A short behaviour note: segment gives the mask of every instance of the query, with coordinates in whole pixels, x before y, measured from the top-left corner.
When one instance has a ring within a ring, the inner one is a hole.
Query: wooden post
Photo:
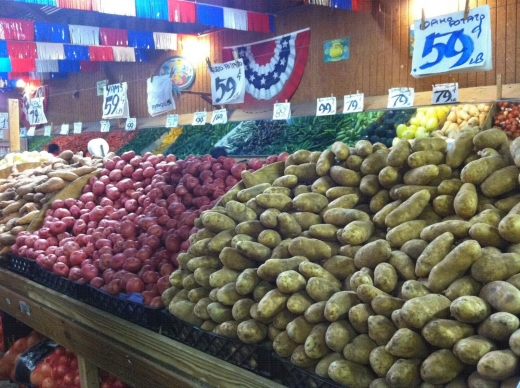
[[[496,99],[498,100],[501,100],[502,98],[502,76],[503,75],[499,74],[497,76],[497,95]]]
[[[81,356],[77,356],[79,373],[80,377],[80,382],[81,388],[99,388],[99,379],[98,370],[97,366],[93,364]]]
[[[10,152],[15,152],[20,151],[21,147],[20,146],[20,137],[19,114],[19,101],[16,99],[8,99],[9,121],[9,136]]]

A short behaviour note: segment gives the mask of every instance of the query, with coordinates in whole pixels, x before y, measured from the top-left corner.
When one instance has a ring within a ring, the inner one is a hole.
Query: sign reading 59
[[[422,30],[422,21],[417,19],[414,23],[415,43],[412,62],[412,76],[419,77],[440,73],[459,72],[467,69],[468,71],[489,70],[492,65],[490,9],[488,5],[471,9],[467,18],[464,17],[464,11],[437,17],[425,19],[424,28]]]

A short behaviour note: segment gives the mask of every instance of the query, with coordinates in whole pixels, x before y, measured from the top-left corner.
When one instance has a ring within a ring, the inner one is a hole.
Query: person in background
[[[213,158],[217,158],[221,156],[227,156],[227,150],[223,147],[214,147],[210,150],[210,154]]]
[[[48,145],[47,150],[48,152],[54,156],[58,156],[60,152],[60,148],[57,144],[53,143],[52,143]]]

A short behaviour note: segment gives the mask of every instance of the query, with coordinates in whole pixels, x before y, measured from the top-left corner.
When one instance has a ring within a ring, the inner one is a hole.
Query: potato
[[[371,198],[370,203],[370,210],[372,213],[376,213],[382,209],[390,202],[390,198],[389,191],[387,190],[381,190]]]
[[[188,295],[188,300],[194,303],[198,303],[199,301],[200,300],[209,296],[209,291],[203,287],[200,287],[189,290]]]
[[[367,267],[370,268],[375,268],[379,264],[386,261],[390,257],[391,251],[390,246],[386,240],[379,239],[373,242],[368,243],[360,248],[355,255],[354,262],[357,268]]]
[[[315,324],[321,323],[327,321],[324,315],[325,305],[326,305],[326,301],[322,301],[313,304],[306,309],[304,315],[305,319],[310,323]]]
[[[281,213],[279,210],[275,209],[268,209],[264,211],[263,211],[260,216],[260,221],[264,227],[269,228],[277,228],[279,224],[278,217]]]
[[[220,287],[217,293],[217,301],[226,306],[232,306],[238,301],[244,297],[236,292],[235,282],[232,282]]]
[[[234,229],[237,223],[231,218],[223,214],[216,212],[211,212],[206,211],[201,215],[201,219],[203,224],[205,228],[212,232],[218,233],[230,229]]]
[[[368,317],[376,314],[371,308],[370,304],[362,303],[363,304],[358,304],[352,307],[349,311],[348,315],[349,321],[356,331],[360,333],[368,333]]]
[[[399,169],[395,167],[387,166],[380,171],[378,175],[378,179],[380,184],[385,188],[389,189],[398,184],[402,182],[402,177],[401,173]]]
[[[341,281],[352,275],[356,271],[356,267],[354,263],[354,259],[345,256],[337,255],[324,261],[322,264],[323,269],[330,273],[337,279]]]
[[[328,201],[333,201],[343,196],[348,195],[354,194],[358,196],[359,197],[360,196],[360,192],[359,188],[355,187],[351,187],[335,186],[337,187],[332,187],[326,191],[325,196],[330,200]],[[330,202],[329,205],[330,207]]]
[[[331,296],[326,302],[324,310],[324,317],[330,322],[334,322],[346,318],[348,313],[352,306],[360,303],[359,299],[354,291],[340,291]]]
[[[519,366],[519,358],[511,350],[507,349],[508,350],[494,350],[487,353],[480,359],[477,365],[477,371],[482,377],[493,380],[503,380],[518,374]]]
[[[427,227],[427,222],[423,220],[412,220],[399,225],[396,227],[389,230],[386,236],[386,240],[389,242],[391,247],[399,248],[405,243],[413,239],[422,238],[422,233]]]
[[[471,238],[477,241],[481,246],[486,247],[503,247],[506,245],[506,241],[502,238],[497,227],[483,223],[475,223],[470,229],[469,233]]]
[[[445,232],[449,232],[453,235],[455,239],[463,239],[469,236],[469,230],[472,224],[466,221],[456,220],[447,220],[449,221],[444,221],[427,226],[423,228],[420,234],[421,238],[427,241],[432,241],[439,236]]]
[[[500,387],[503,388],[516,388],[520,381],[520,377],[516,376],[512,377],[511,377],[502,381]]]
[[[335,187],[336,187],[336,183],[328,176],[322,176],[313,182],[310,188],[311,189],[311,193],[317,193],[321,195],[324,195],[330,188]],[[300,193],[297,195],[303,194],[307,194],[305,193]]]
[[[226,247],[221,252],[219,257],[221,262],[225,267],[229,269],[238,271],[242,271],[249,268],[253,268],[257,266],[257,263],[253,260],[247,257],[234,248]]]
[[[384,346],[380,346],[373,349],[370,354],[369,359],[370,365],[372,369],[377,375],[381,377],[385,377],[387,373],[394,363],[395,363],[396,359],[395,357],[391,355],[386,351]]]
[[[514,275],[520,273],[520,254],[514,253],[504,253],[488,255],[483,253],[479,259],[472,265],[471,270],[472,277],[476,280],[487,283],[497,280],[505,280]],[[483,224],[475,224],[478,225],[485,225]]]
[[[355,171],[339,166],[333,166],[330,170],[330,176],[336,184],[343,186],[352,187],[358,187],[360,183],[361,179],[361,174]]]
[[[397,273],[395,269],[391,264],[387,263],[379,263],[374,270],[374,285],[381,290],[388,293],[392,292],[395,288],[397,284]]]
[[[347,244],[355,245],[359,245],[366,241],[371,237],[375,230],[375,226],[371,221],[367,220],[360,221],[353,221],[344,227],[341,233],[341,239]]]
[[[318,302],[327,300],[335,293],[340,291],[339,287],[335,284],[325,279],[316,277],[311,277],[307,282],[306,290],[309,296],[314,300]]]
[[[456,280],[444,291],[444,295],[452,301],[462,296],[478,296],[481,288],[481,284],[473,279],[471,276],[466,276]]]
[[[341,353],[337,352],[333,352],[335,353],[330,353],[325,356],[320,360],[316,366],[315,370],[315,374],[319,376],[324,378],[328,378],[328,369],[331,363],[335,361],[342,360],[343,360]]]
[[[432,293],[430,289],[423,283],[415,280],[409,280],[405,281],[401,287],[401,295],[404,300],[410,300],[415,298],[424,296]]]
[[[232,308],[224,305],[218,302],[213,302],[208,305],[207,308],[208,313],[213,321],[217,323],[222,323],[228,321],[233,320],[232,312]]]
[[[444,290],[456,279],[462,276],[470,268],[473,263],[477,261],[481,254],[481,246],[475,241],[470,240],[462,242],[449,253],[437,264],[432,268],[428,276],[427,287],[434,292],[440,292]]]
[[[510,335],[509,340],[509,347],[517,356],[520,355],[520,330],[516,330]]]
[[[403,328],[396,331],[390,340],[385,346],[385,350],[394,357],[411,359],[416,358],[425,358],[428,353],[425,341],[418,333],[406,328]]]
[[[278,178],[276,178],[272,184],[272,187],[283,187],[291,189],[295,187],[296,186],[298,181],[298,177],[294,175],[285,175]]]
[[[219,270],[212,273],[209,278],[209,283],[211,287],[216,288],[221,287],[229,283],[236,281],[239,275],[239,272],[227,268],[223,268]]]
[[[293,196],[296,196],[303,193],[308,193],[312,192],[311,187],[306,185],[301,184],[301,185],[296,186],[293,190]]]
[[[239,322],[233,321],[228,321],[223,323],[222,323],[216,327],[213,331],[215,333],[222,336],[229,338],[237,338],[237,331]]]
[[[307,356],[313,359],[320,359],[330,352],[330,351],[326,344],[325,339],[326,332],[328,328],[329,324],[327,323],[322,323],[315,326],[305,341],[304,350]]]
[[[332,200],[331,201],[327,206],[322,212],[323,213],[327,210],[335,208],[341,208],[348,209],[353,208],[358,204],[360,197],[358,194],[346,194],[341,196],[340,196]]]
[[[225,204],[225,208],[226,214],[230,217],[236,222],[239,223],[251,220],[256,220],[257,216],[255,212],[244,204],[240,202],[232,200]]]
[[[324,242],[320,240],[307,238],[303,237],[297,237],[291,241],[288,248],[290,253],[294,256],[304,256],[311,261],[319,261],[328,259],[332,256],[331,252],[331,248]]]
[[[478,335],[474,335],[460,340],[453,346],[453,351],[459,360],[466,364],[473,365],[477,365],[478,361],[487,353],[496,349],[496,345],[490,340],[484,337]]]
[[[342,352],[345,346],[353,340],[357,335],[357,333],[349,322],[345,320],[338,320],[330,324],[328,328],[325,336],[325,340],[328,347],[335,352]]]
[[[247,343],[257,343],[263,340],[267,335],[267,327],[265,324],[258,322],[252,319],[242,322],[238,325],[237,332],[238,337],[242,342]]]
[[[386,375],[386,381],[389,387],[397,388],[406,387],[418,387],[421,381],[420,370],[421,360],[415,359],[398,359],[390,366]]]
[[[379,176],[371,174],[373,175],[366,175],[361,179],[360,186],[360,190],[363,195],[372,197],[373,196],[378,193],[381,188],[379,182],[378,177]]]
[[[358,364],[347,360],[339,360],[331,363],[328,370],[328,374],[331,379],[337,383],[354,388],[367,388],[375,377],[370,368]]]
[[[452,301],[450,308],[451,315],[460,322],[471,323],[480,323],[491,314],[491,310],[489,304],[482,298],[475,296],[462,296]]]
[[[365,365],[369,364],[369,360],[370,354],[377,346],[375,342],[366,334],[361,334],[356,337],[348,344],[345,347],[343,351],[343,356],[348,360],[360,364]]]
[[[450,313],[450,305],[451,301],[447,298],[441,295],[435,294],[428,294],[423,296],[414,298],[406,301],[401,309],[402,318],[411,326],[415,328],[420,329],[426,325],[431,319],[438,318],[448,318]]]
[[[385,219],[386,226],[392,228],[404,223],[415,219],[421,214],[431,198],[430,193],[426,190],[422,190],[412,195],[409,199],[408,199],[402,203],[388,214]]]
[[[360,170],[363,175],[377,175],[383,168],[387,166],[386,161],[388,154],[388,150],[381,149],[376,151],[369,155],[365,157],[360,167]]]
[[[293,205],[296,210],[303,212],[318,213],[329,204],[327,197],[321,194],[315,193],[303,193],[305,194],[300,194],[293,199]]]
[[[291,214],[287,213],[282,213],[278,215],[279,231],[283,238],[293,237],[297,237],[302,232],[302,228]]]
[[[205,320],[201,319],[194,314],[194,308],[196,304],[192,302],[186,300],[182,300],[175,303],[170,303],[168,308],[170,313],[176,317],[192,325],[197,326],[201,326],[204,321]]]
[[[336,226],[329,224],[318,224],[312,225],[309,229],[309,233],[312,237],[322,241],[336,241],[336,234],[338,229]]]
[[[285,271],[279,274],[276,280],[277,288],[282,292],[287,294],[291,294],[304,289],[306,285],[306,281],[304,277],[297,272],[293,270],[288,270],[290,271]]]
[[[464,387],[468,387],[489,388],[497,388],[501,387],[501,385],[499,381],[491,380],[483,378],[476,370],[475,372],[471,373],[467,379],[465,383]]]
[[[270,291],[274,289],[274,286],[268,282],[264,280],[261,280],[256,286],[253,291],[253,298],[257,303]]]
[[[478,328],[478,334],[495,341],[503,341],[508,340],[512,333],[519,328],[520,324],[519,318],[512,314],[505,312],[497,312],[499,313],[492,314],[481,323]]]
[[[235,227],[235,231],[237,235],[239,234],[243,234],[248,235],[254,238],[257,238],[260,233],[264,230],[264,228],[261,222],[257,220],[252,220],[248,221],[245,221],[240,223]]]
[[[475,186],[471,183],[464,183],[455,197],[453,204],[454,209],[456,214],[460,217],[467,219],[471,218],[475,214],[477,210],[478,199],[476,190]]]
[[[472,217],[469,221],[472,225],[479,223],[484,223],[493,226],[498,227],[499,223],[502,218],[502,216],[498,210],[494,209],[488,209],[480,211],[481,212]]]
[[[507,241],[511,243],[520,243],[520,214],[508,214],[501,220],[498,226],[498,230],[502,238]]]
[[[304,290],[299,292],[295,293],[290,296],[287,302],[287,308],[291,313],[298,314],[303,314],[314,302],[308,295]]]
[[[413,280],[417,278],[415,274],[415,265],[412,259],[408,255],[401,251],[392,251],[390,256],[388,262],[395,270],[397,274],[400,279],[409,280]]]
[[[448,319],[434,319],[424,326],[422,330],[422,334],[426,341],[432,345],[439,348],[450,349],[460,340],[471,336],[475,334],[472,326],[468,324],[463,323]]]
[[[336,158],[341,161],[346,160],[350,154],[349,148],[345,143],[338,141],[337,141],[332,144],[331,149]]]
[[[439,184],[438,189],[438,194],[441,195],[448,195],[455,196],[458,192],[463,183],[460,179],[451,179],[443,181]]]
[[[218,258],[213,256],[202,256],[189,258],[190,254],[187,254],[182,257],[190,260],[184,265],[189,271],[194,272],[199,268],[203,268],[220,269],[222,266],[222,264]]]
[[[255,302],[251,299],[249,299],[245,298],[247,299],[242,299],[237,301],[233,306],[232,309],[232,313],[233,319],[237,321],[237,322],[241,322],[247,320],[251,318],[250,311],[251,307]]]
[[[445,384],[456,378],[463,369],[463,363],[455,356],[451,350],[447,349],[441,349],[430,354],[424,361],[421,366],[421,376],[424,381],[433,384]]]
[[[287,331],[282,331],[273,341],[273,350],[281,357],[285,358],[290,357],[298,345],[299,344],[295,342],[288,336]]]
[[[191,290],[199,287],[199,285],[196,280],[194,274],[190,274],[184,278],[182,282],[182,287],[187,290],[189,291]]]
[[[519,168],[515,166],[507,166],[492,173],[480,186],[482,192],[485,196],[490,197],[496,197],[515,189],[518,186]]]
[[[403,180],[406,185],[416,185],[420,186],[423,185],[427,185],[431,181],[435,179],[439,174],[439,168],[435,165],[429,164],[431,165],[426,165],[412,169],[405,173],[403,177]]]
[[[260,278],[273,281],[276,279],[279,274],[285,271],[297,269],[300,263],[309,261],[306,257],[300,256],[295,256],[288,259],[269,259],[259,267],[257,273]]]
[[[270,258],[272,253],[271,249],[262,244],[250,241],[238,241],[236,244],[236,248],[238,252],[250,259],[254,260],[258,262],[264,262]]]
[[[443,163],[445,156],[443,152],[439,151],[426,150],[424,151],[416,151],[410,154],[407,160],[408,166],[413,169],[416,168],[427,165],[438,165]]]
[[[363,284],[373,285],[373,271],[366,267],[364,267],[359,271],[355,272],[350,278],[346,279],[344,288],[347,288],[352,291],[357,291],[357,288]]]
[[[520,290],[519,290],[511,284],[503,281],[494,281],[485,285],[480,292],[480,296],[496,310],[500,312],[508,312],[515,315],[520,314]]]
[[[371,339],[379,346],[386,345],[393,335],[397,330],[393,322],[387,317],[380,315],[376,315],[368,317],[368,334]]]
[[[361,301],[365,303],[371,303],[374,298],[380,295],[388,295],[388,294],[372,285],[367,284],[363,284],[359,286],[358,286],[356,290],[356,292]]]
[[[509,164],[507,159],[500,155],[494,155],[492,156],[482,157],[476,160],[469,163],[462,169],[461,174],[461,178],[462,182],[467,183],[471,183],[475,185],[480,185],[494,172],[505,167]]]
[[[477,150],[481,150],[485,148],[499,149],[502,145],[504,143],[508,141],[507,136],[504,131],[499,128],[491,128],[477,133],[473,139],[473,144]]]
[[[458,168],[468,156],[472,154],[473,148],[473,139],[477,131],[472,130],[468,131],[460,132],[459,135],[452,144],[452,146],[447,150],[446,157],[446,164],[453,168]]]
[[[297,343],[301,344],[305,343],[306,339],[310,334],[315,325],[310,323],[302,316],[295,319],[288,324],[286,328],[287,333],[290,338]]]
[[[366,140],[360,140],[358,141],[357,141],[354,147],[355,153],[355,155],[358,155],[364,158],[372,154],[373,152],[373,144]]]
[[[236,290],[239,294],[244,295],[251,294],[260,281],[259,277],[256,269],[250,268],[252,269],[246,269],[237,277],[236,282]]]
[[[381,315],[388,317],[391,317],[393,311],[402,307],[405,301],[399,298],[394,297],[387,295],[378,295],[373,298],[371,302],[371,306],[373,310],[376,314]]]

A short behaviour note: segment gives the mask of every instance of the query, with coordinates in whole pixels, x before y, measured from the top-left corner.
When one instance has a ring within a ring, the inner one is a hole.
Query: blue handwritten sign
[[[435,74],[467,71],[490,70],[492,66],[490,7],[486,5],[477,8],[471,9],[467,18],[465,20],[463,11],[437,17],[425,19],[424,29],[421,28],[422,20],[414,20],[414,33],[415,37],[411,75],[415,77],[421,77]]]

